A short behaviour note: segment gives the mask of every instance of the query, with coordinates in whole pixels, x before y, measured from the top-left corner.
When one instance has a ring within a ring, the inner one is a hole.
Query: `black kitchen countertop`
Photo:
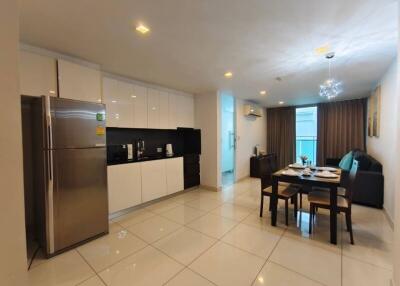
[[[120,161],[108,161],[107,159],[107,166],[124,164],[133,163],[144,162],[149,161],[166,159],[182,157],[184,156],[180,154],[174,154],[173,156],[157,155],[147,155],[143,157],[140,159],[136,159]]]

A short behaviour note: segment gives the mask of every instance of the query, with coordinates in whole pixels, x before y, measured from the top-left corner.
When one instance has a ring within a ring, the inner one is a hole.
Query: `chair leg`
[[[269,211],[271,212],[272,211],[271,198],[270,196],[269,203]],[[279,200],[278,198],[277,206],[278,208],[278,204]]]
[[[289,199],[286,199],[285,202],[285,218],[286,226],[288,226],[289,212]]]
[[[353,246],[354,242],[353,231],[352,226],[351,211],[347,211],[349,212],[346,212],[346,220],[347,228],[349,232],[350,236],[350,241]]]
[[[300,209],[302,209],[302,194],[300,191]]]
[[[297,218],[298,206],[298,198],[297,193],[294,197],[294,218]]]
[[[262,217],[263,211],[264,197],[263,193],[261,193],[261,197],[260,212],[260,217]]]
[[[313,219],[314,205],[312,204],[310,204],[310,208],[309,223],[309,234],[312,234],[312,229]]]

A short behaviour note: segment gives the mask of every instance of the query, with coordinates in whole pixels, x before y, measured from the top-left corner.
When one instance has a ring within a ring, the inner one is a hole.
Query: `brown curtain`
[[[352,100],[336,102],[324,103],[318,105],[317,152],[317,164],[321,166],[326,164],[325,163],[326,158],[339,158],[351,150],[357,148],[365,150],[365,127],[366,103],[365,99],[358,99],[356,100]]]
[[[277,156],[279,167],[282,168],[295,161],[295,107],[285,107],[283,108],[273,108],[267,109],[267,153],[275,153]]]

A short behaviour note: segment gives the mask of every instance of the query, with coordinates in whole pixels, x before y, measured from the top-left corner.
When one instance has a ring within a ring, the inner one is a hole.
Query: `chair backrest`
[[[346,189],[346,194],[345,192],[346,197],[350,200],[350,202],[352,201],[353,191],[352,191],[354,188],[356,178],[359,165],[359,163],[357,160],[353,160],[352,166],[349,172],[347,184]]]
[[[260,164],[262,164],[264,168],[260,168],[264,171],[260,174],[261,180],[261,190],[263,190],[268,187],[272,185],[272,174],[276,172],[277,170],[277,158],[276,154],[267,154],[269,155],[265,156],[261,159],[260,160]]]

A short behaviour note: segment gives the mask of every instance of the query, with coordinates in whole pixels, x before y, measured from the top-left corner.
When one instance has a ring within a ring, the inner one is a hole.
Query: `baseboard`
[[[221,187],[217,187],[204,185],[200,185],[199,187],[207,190],[214,191],[216,192],[221,190],[222,189]]]
[[[394,231],[394,223],[390,216],[389,215],[386,209],[383,207],[383,212],[385,216],[385,217],[387,220],[392,230]]]

